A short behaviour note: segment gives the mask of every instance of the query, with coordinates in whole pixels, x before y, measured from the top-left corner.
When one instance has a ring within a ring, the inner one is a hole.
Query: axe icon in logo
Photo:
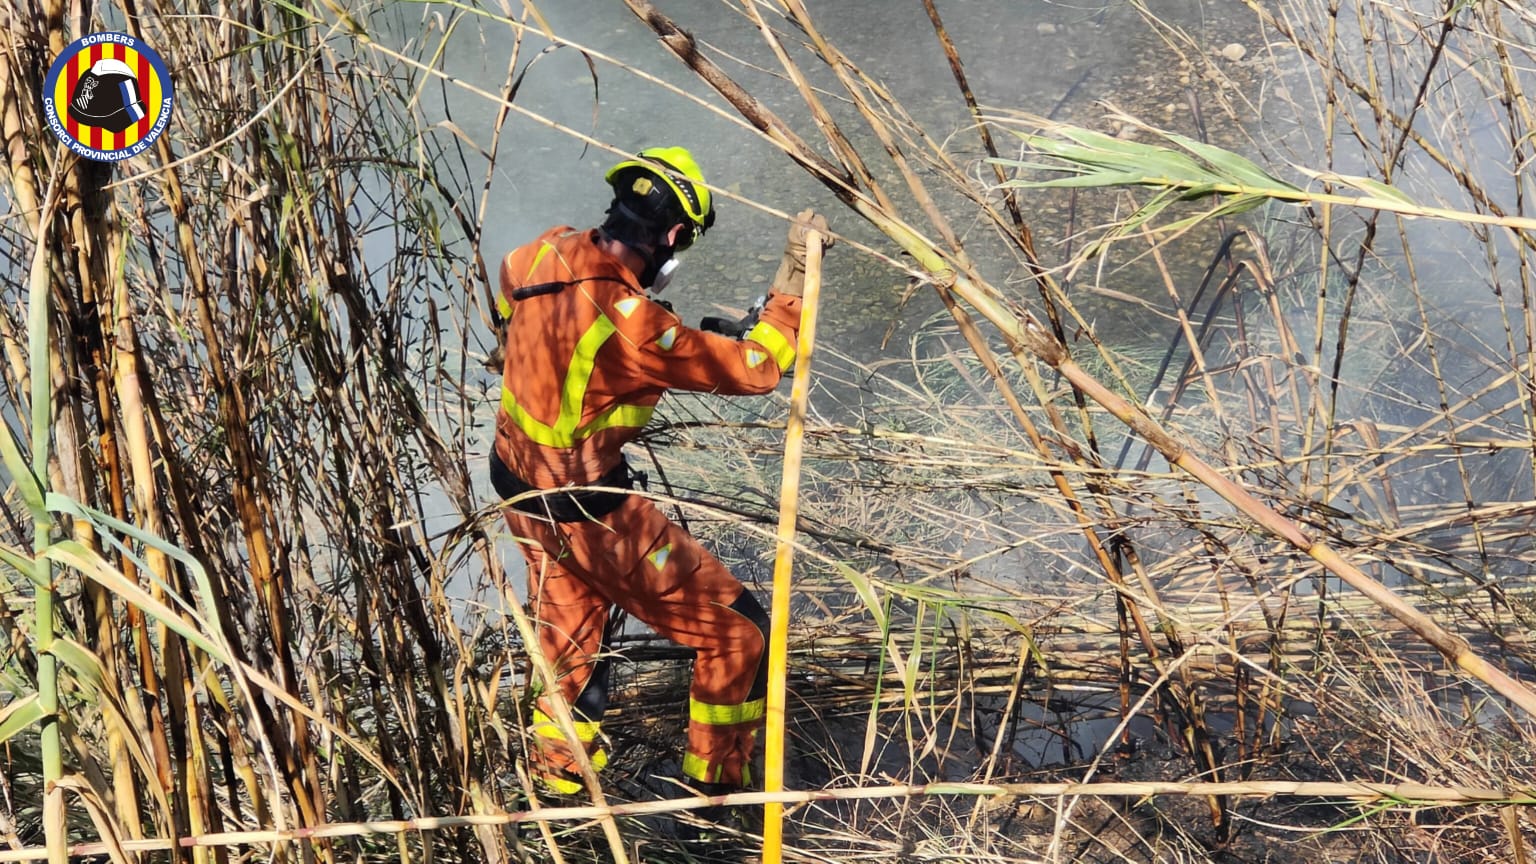
[[[140,97],[139,82],[133,70],[121,60],[106,58],[97,61],[86,74],[79,79],[69,100],[68,111],[70,117],[78,123],[103,129],[115,133],[120,133],[143,118],[147,113]]]

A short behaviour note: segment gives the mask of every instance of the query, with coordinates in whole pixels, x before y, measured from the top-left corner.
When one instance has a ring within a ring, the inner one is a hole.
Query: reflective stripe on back
[[[503,408],[514,422],[530,439],[542,445],[559,448],[568,448],[602,430],[617,427],[640,428],[648,422],[654,411],[652,406],[625,404],[615,405],[607,408],[586,424],[578,426],[598,351],[616,331],[614,323],[605,315],[600,314],[578,342],[563,382],[559,415],[552,426],[539,421],[518,403],[514,393],[504,385],[501,403]]]
[[[654,412],[654,407],[645,405],[619,404],[606,409],[591,421],[575,430],[574,436],[575,440],[583,440],[601,430],[617,427],[642,428],[648,423]]]
[[[524,282],[531,280],[533,274],[548,252],[555,248],[551,243],[545,241],[536,255],[524,278]]]
[[[560,413],[555,429],[572,436],[580,418],[582,405],[595,363],[597,352],[616,331],[616,327],[606,315],[600,314],[582,336],[577,345],[566,374],[562,391]]]

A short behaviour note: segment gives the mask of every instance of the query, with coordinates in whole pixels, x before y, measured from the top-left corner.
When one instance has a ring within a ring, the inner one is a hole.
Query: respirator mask
[[[676,258],[669,258],[657,271],[650,287],[651,293],[661,293],[670,283],[679,263]]]
[[[677,233],[673,245],[659,245],[651,256],[645,271],[640,276],[641,283],[648,287],[653,294],[662,292],[670,283],[679,263],[675,254],[690,248],[700,232],[685,224]]]
[[[679,263],[675,256],[675,246],[660,246],[650,256],[645,269],[639,276],[640,283],[656,295],[662,292],[670,283]]]

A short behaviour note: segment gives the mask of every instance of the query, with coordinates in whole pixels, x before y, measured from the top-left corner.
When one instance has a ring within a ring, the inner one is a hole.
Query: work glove
[[[809,208],[798,213],[790,227],[784,253],[772,284],[772,292],[793,296],[803,295],[806,257],[806,236],[813,229],[823,236],[823,250],[833,246],[833,240],[824,217]]]

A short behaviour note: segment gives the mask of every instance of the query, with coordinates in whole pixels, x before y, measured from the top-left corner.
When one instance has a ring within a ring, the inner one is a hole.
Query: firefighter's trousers
[[[607,762],[599,727],[608,700],[606,665],[600,662],[610,605],[620,607],[662,636],[697,650],[690,693],[688,739],[682,774],[699,782],[737,786],[750,785],[749,764],[764,709],[767,616],[743,585],[693,537],[641,496],[631,494],[619,508],[595,520],[556,523],[509,508],[506,518],[530,565],[529,600],[541,648],[559,677],[559,690],[572,706],[579,738],[597,769]],[[551,719],[551,705],[540,699],[533,728],[535,765],[552,789],[573,793],[581,788],[566,738]]]

